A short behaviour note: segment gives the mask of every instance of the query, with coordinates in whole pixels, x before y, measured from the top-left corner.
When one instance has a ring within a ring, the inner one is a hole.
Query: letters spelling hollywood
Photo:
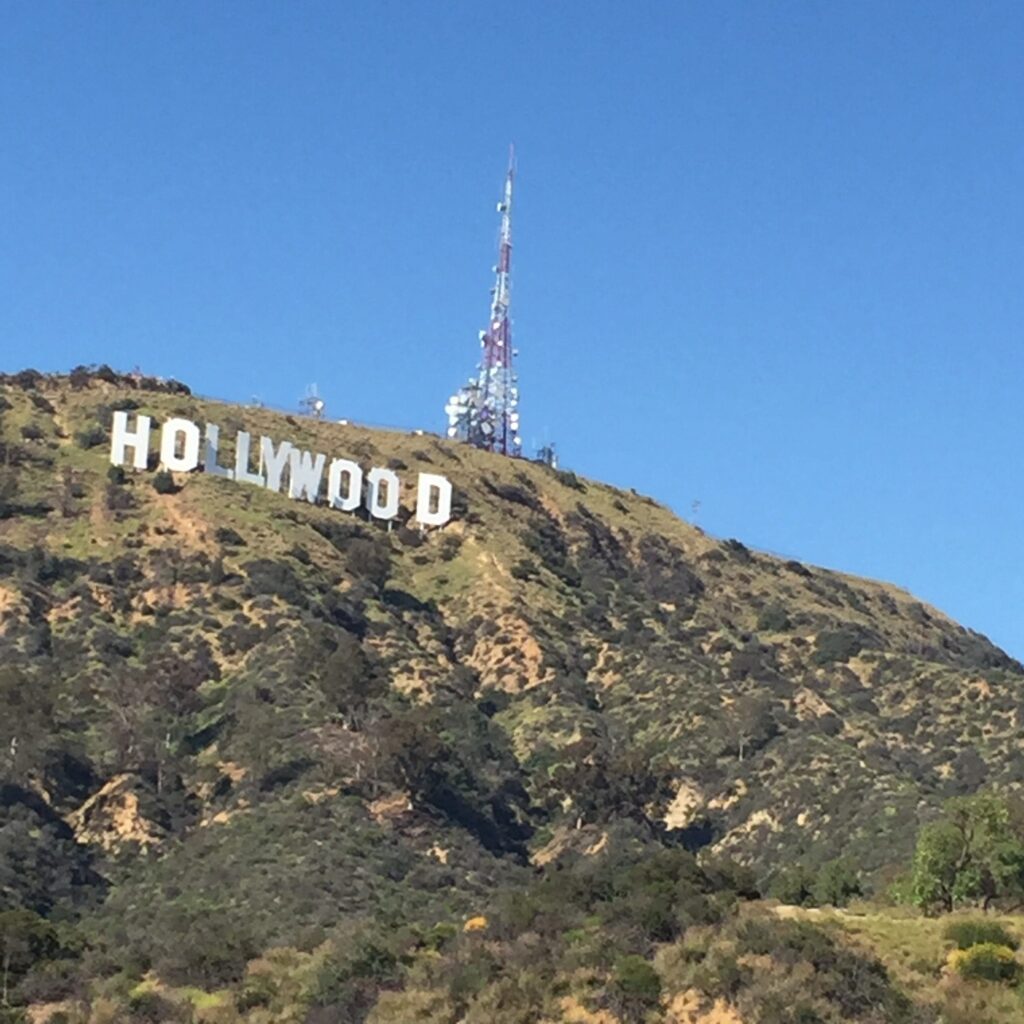
[[[350,459],[334,458],[328,462],[326,455],[301,449],[286,440],[276,445],[270,437],[261,436],[255,452],[249,432],[236,432],[234,466],[228,467],[219,464],[220,430],[215,423],[205,423],[203,432],[193,421],[177,417],[166,420],[160,430],[160,461],[163,468],[177,472],[190,472],[201,466],[207,474],[280,492],[287,475],[287,493],[290,498],[316,503],[320,500],[336,510],[353,511],[364,502],[364,476],[362,468]],[[110,460],[114,466],[129,465],[142,471],[148,468],[152,419],[139,413],[132,427],[124,410],[113,414]],[[451,519],[452,485],[443,475],[422,472],[418,474],[415,519],[424,526],[442,526]],[[397,475],[390,469],[374,467],[365,476],[365,505],[371,517],[390,521],[398,515],[401,484]],[[126,459],[129,448],[133,451],[131,460]]]

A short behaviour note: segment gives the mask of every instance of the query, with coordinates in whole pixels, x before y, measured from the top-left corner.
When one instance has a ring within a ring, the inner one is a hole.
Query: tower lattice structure
[[[513,361],[516,353],[512,346],[510,309],[512,238],[511,221],[514,175],[514,152],[510,149],[509,164],[502,198],[496,207],[501,216],[497,261],[488,327],[479,333],[482,354],[477,374],[450,399],[445,409],[449,421],[448,436],[490,451],[516,456],[522,451],[519,427],[519,391]]]

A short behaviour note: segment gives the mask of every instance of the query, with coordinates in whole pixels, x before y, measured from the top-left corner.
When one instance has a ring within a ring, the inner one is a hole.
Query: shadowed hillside
[[[769,886],[782,867],[852,858],[878,890],[909,859],[917,831],[947,798],[989,787],[1015,790],[1023,779],[1024,668],[991,644],[898,588],[776,558],[709,537],[652,500],[525,461],[507,460],[432,437],[374,431],[196,399],[182,387],[83,372],[57,378],[25,373],[0,381],[0,770],[0,908],[72,923],[90,977],[158,974],[166,983],[224,985],[269,947],[292,947],[295,963],[264,974],[323,978],[324,943],[371,920],[401,928],[471,918],[504,892],[505,942],[516,937],[514,895],[539,887],[528,915],[544,915],[550,877],[610,873],[576,900],[583,947],[630,872],[650,870],[671,890],[692,892],[694,922],[712,926],[729,903]],[[109,466],[109,426],[115,409],[219,423],[226,465],[239,428],[396,471],[405,483],[402,514],[392,526],[200,473],[167,476]],[[769,922],[756,916],[728,924],[723,941],[763,957],[788,927],[803,959],[821,954],[812,924]],[[844,1009],[824,990],[816,1020],[923,1020],[881,972],[865,1004]],[[417,471],[445,474],[454,485],[454,520],[439,529],[419,530],[409,507]],[[643,968],[620,965],[620,999],[542,1019],[607,1022],[644,1019]],[[371,1021],[498,1020],[469,1000],[447,1007],[424,967],[421,1001]],[[374,1000],[344,1012],[321,991],[329,1015],[294,1020],[364,1020]],[[684,950],[672,969],[694,987]],[[571,984],[543,1000],[582,1000]],[[681,1006],[663,1020],[702,1021]],[[749,1015],[709,1018],[729,1024],[766,1019]]]

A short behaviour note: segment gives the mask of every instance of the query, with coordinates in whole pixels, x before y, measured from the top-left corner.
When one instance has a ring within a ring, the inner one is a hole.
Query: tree
[[[102,427],[98,425],[92,425],[75,434],[75,440],[77,445],[84,449],[91,449],[96,447],[105,443],[107,439],[106,433]]]
[[[973,904],[988,910],[993,901],[1024,896],[1024,836],[1005,799],[993,794],[980,794],[972,797],[955,798],[946,803],[942,818],[923,827],[920,831],[914,857],[911,882],[911,901],[922,908],[950,912],[960,905]]]
[[[769,895],[785,904],[797,906],[814,906],[816,901],[813,891],[815,882],[812,872],[804,865],[797,864],[784,867],[773,878],[769,887]]]
[[[15,780],[21,779],[27,771],[38,766],[44,757],[52,727],[53,703],[52,686],[48,680],[26,674],[8,665],[0,669],[0,705],[5,711],[0,717],[0,775]]]
[[[0,519],[12,517],[18,510],[17,498],[19,491],[19,480],[12,469],[2,468],[0,472]]]
[[[163,793],[167,780],[176,777],[183,744],[193,725],[193,715],[203,706],[199,690],[205,682],[220,679],[220,670],[209,643],[201,637],[192,642],[188,650],[164,649],[152,656],[138,684],[139,696],[145,706],[141,710],[143,718],[143,752],[156,770],[157,793]]]
[[[741,763],[750,752],[763,748],[778,732],[778,725],[773,714],[771,697],[764,691],[755,691],[740,696],[722,709],[722,716],[713,727],[721,745],[721,753],[735,756]]]
[[[765,606],[760,611],[757,624],[758,630],[772,633],[788,631],[791,627],[791,621],[785,607],[779,603],[775,602]]]
[[[851,861],[842,857],[823,864],[819,870],[811,888],[812,897],[817,905],[846,906],[852,898],[863,895],[857,870]]]
[[[357,537],[347,543],[345,550],[348,569],[354,577],[364,580],[379,588],[384,586],[391,572],[391,557],[388,548],[374,539]]]
[[[369,703],[372,699],[382,696],[387,690],[387,678],[376,676],[359,640],[347,632],[338,636],[338,646],[325,662],[320,684],[320,688],[327,702],[342,715],[349,728],[357,730],[363,728]]]
[[[54,930],[45,920],[30,911],[18,909],[0,913],[0,1006],[10,1007],[11,988],[32,965],[39,960],[54,957],[59,947]]]
[[[628,955],[621,958],[616,962],[612,979],[612,989],[619,1012],[629,1021],[640,1021],[645,1019],[648,1010],[657,1005],[661,994],[661,985],[659,977],[653,966],[642,957],[637,955]]]
[[[653,751],[643,746],[630,746],[613,736],[591,735],[585,736],[563,748],[561,756],[566,758],[551,771],[551,799],[561,804],[563,794],[571,799],[578,826],[588,823],[606,822],[620,818],[632,818],[650,826],[646,808],[667,802],[672,796],[671,776],[667,768],[659,765]]]

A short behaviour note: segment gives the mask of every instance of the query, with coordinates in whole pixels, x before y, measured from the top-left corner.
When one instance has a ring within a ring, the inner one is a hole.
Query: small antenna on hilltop
[[[536,460],[552,469],[558,469],[558,459],[555,442],[549,442],[537,449]]]
[[[326,406],[325,400],[319,395],[317,384],[313,383],[307,387],[305,396],[299,402],[300,410],[305,414],[314,418],[319,419],[323,418]]]

